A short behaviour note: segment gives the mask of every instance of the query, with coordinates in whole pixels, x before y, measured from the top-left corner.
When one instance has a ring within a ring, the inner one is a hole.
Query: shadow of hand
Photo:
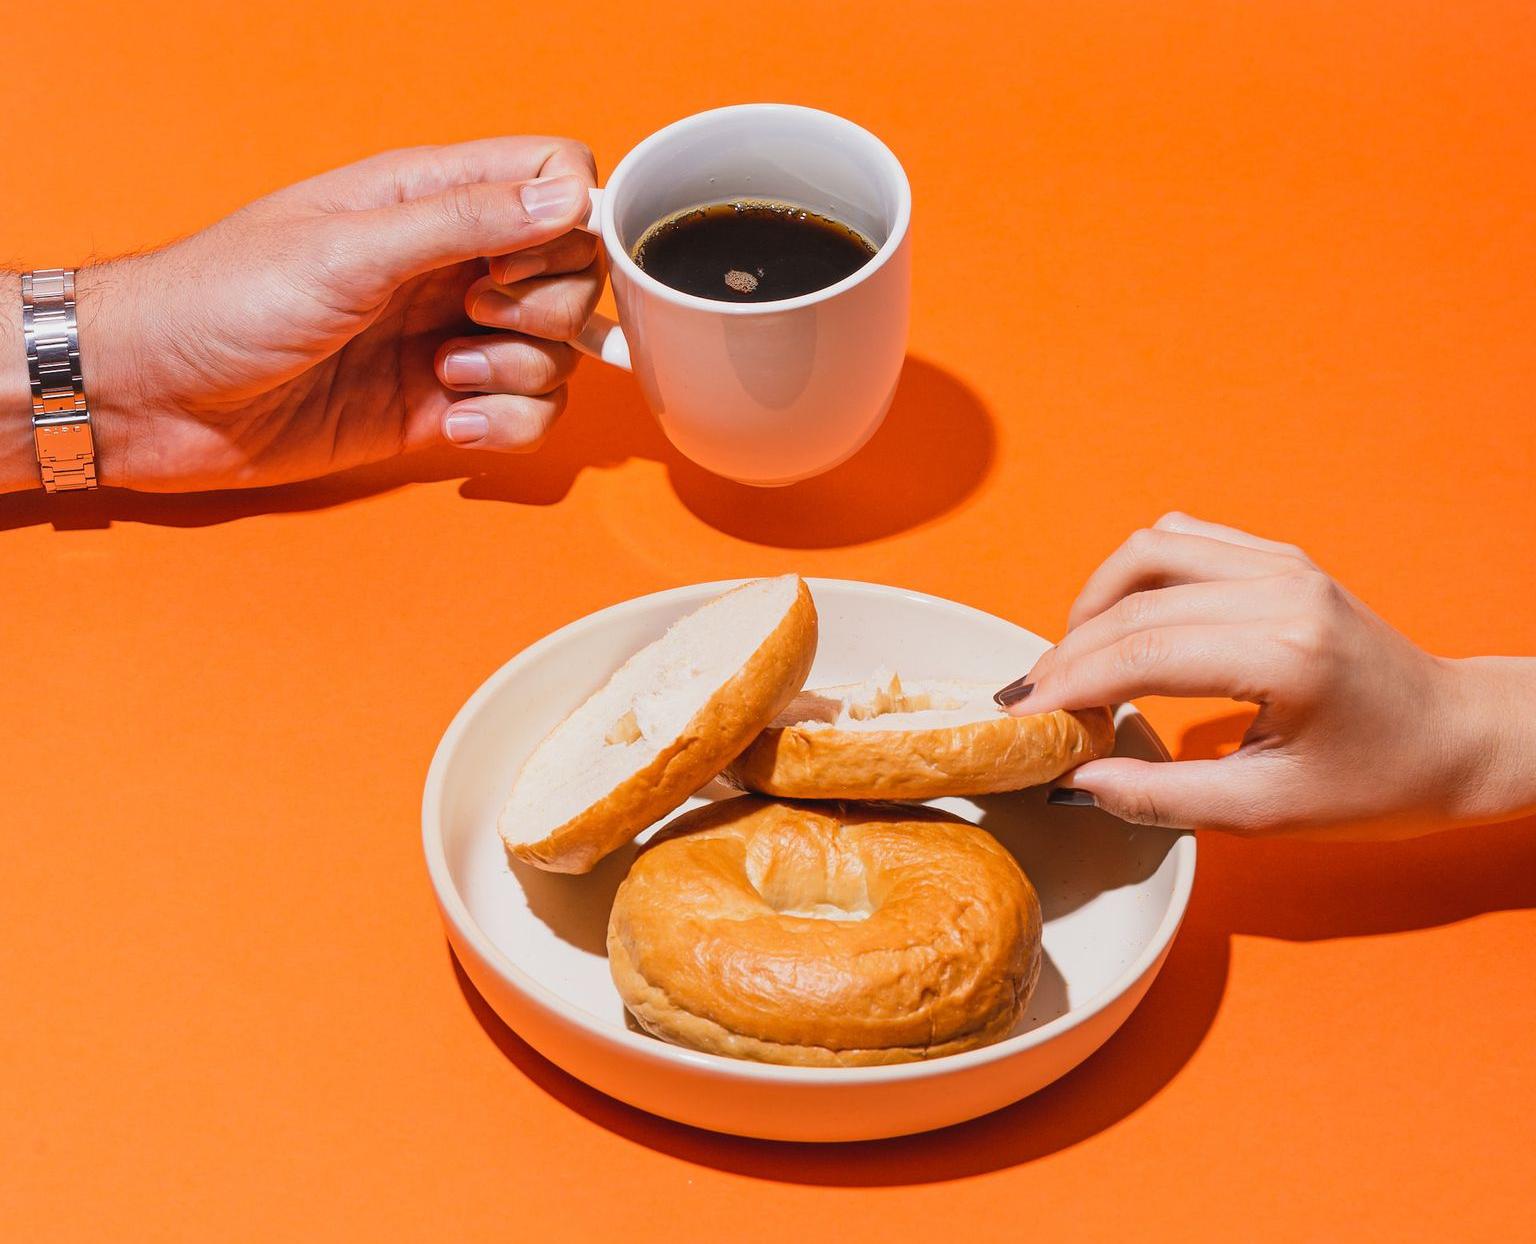
[[[50,522],[61,528],[103,528],[115,520],[170,526],[204,526],[258,514],[314,510],[344,504],[411,484],[462,478],[461,495],[470,500],[539,506],[560,503],[584,470],[615,467],[634,457],[664,463],[675,494],[689,511],[715,529],[756,543],[787,548],[829,548],[856,545],[911,529],[958,506],[981,485],[992,465],[994,440],[991,419],[978,397],[961,381],[935,364],[909,357],[889,415],[870,443],[849,461],[822,476],[780,489],[758,489],[713,476],[685,459],[666,441],[629,375],[593,364],[584,367],[573,381],[571,409],[538,452],[514,456],[436,450],[304,483],[268,488],[195,494],[136,494],[109,489],[73,498],[67,509],[40,492],[0,496],[0,530]],[[110,464],[104,464],[104,478],[110,483]]]
[[[1200,888],[1217,910],[1213,913],[1230,932],[1300,941],[1391,933],[1440,926],[1494,911],[1536,909],[1536,817],[1501,824],[1454,830],[1415,839],[1375,843],[1284,839],[1239,840],[1213,832],[1201,835]],[[1179,760],[1216,758],[1234,751],[1255,714],[1243,711],[1194,724],[1186,731],[1176,752]]]

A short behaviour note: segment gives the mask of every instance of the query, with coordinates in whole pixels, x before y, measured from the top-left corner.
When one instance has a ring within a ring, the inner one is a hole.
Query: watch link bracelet
[[[21,274],[23,333],[31,391],[34,440],[43,486],[49,493],[97,488],[97,477],[91,420],[83,383],[75,299],[75,271],[50,269]]]

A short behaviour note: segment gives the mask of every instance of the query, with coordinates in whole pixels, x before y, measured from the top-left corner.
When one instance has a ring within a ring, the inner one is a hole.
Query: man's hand
[[[317,476],[439,443],[517,452],[534,448],[561,412],[577,355],[570,344],[595,307],[604,275],[595,238],[572,229],[585,217],[596,168],[585,146],[557,138],[513,137],[390,152],[286,188],[161,251],[83,269],[77,278],[83,369],[92,406],[103,483],[144,490],[171,491],[268,485]],[[20,357],[3,362],[10,391]],[[22,452],[21,440],[7,435],[6,456]],[[475,319],[505,330],[475,334]]]

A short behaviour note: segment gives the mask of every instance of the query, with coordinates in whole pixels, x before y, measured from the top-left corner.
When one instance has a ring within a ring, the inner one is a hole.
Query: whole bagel
[[[1042,919],[1036,893],[1012,856],[988,833],[958,818],[926,808],[795,804],[740,796],[682,815],[639,855],[613,901],[607,940],[612,979],[640,1027],[669,1042],[722,1055],[783,1064],[849,1066],[915,1061],[969,1050],[1004,1038],[1021,1018],[1039,975]]]

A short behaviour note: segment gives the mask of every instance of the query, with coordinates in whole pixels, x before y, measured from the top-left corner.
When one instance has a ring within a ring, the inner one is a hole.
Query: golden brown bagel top
[[[1041,920],[1035,892],[1011,855],[984,830],[929,808],[792,804],[745,797],[715,803],[681,817],[640,854],[614,900],[607,945],[614,980],[632,1014],[648,1030],[676,1043],[738,1057],[816,1065],[893,1062],[953,1053],[1002,1038],[1018,1020],[1038,974]]]

